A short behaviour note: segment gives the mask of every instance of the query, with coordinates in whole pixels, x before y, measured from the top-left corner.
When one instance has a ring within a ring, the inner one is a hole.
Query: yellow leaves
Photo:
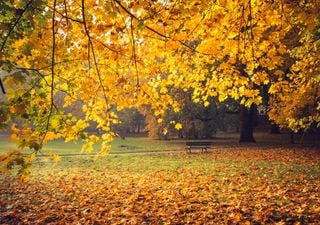
[[[216,40],[217,42],[216,38],[208,38],[201,42],[201,44],[197,47],[197,51],[198,51],[205,54],[210,54],[214,53],[212,51],[216,46]]]
[[[17,49],[17,50],[26,44],[28,40],[26,39],[20,39],[16,41],[15,41],[13,45],[13,47]]]
[[[259,96],[255,98],[248,98],[242,97],[241,102],[240,100],[240,104],[247,106],[245,107],[250,107],[252,104],[259,105],[262,103],[262,98],[263,97]]]
[[[221,94],[218,96],[218,100],[221,102],[225,101],[228,97],[226,94]]]
[[[32,134],[32,129],[29,127],[23,127],[25,128],[21,129],[21,134],[24,135],[28,135]]]
[[[320,206],[318,207],[313,207],[311,210],[313,213],[318,214],[320,213]]]
[[[106,143],[108,143],[112,142],[113,139],[115,135],[113,132],[110,132],[106,133],[101,136],[102,140]]]
[[[64,99],[64,103],[63,107],[66,107],[71,106],[74,101],[72,97],[70,96],[66,96]]]
[[[162,102],[166,105],[171,105],[173,101],[171,97],[168,95],[164,95],[160,98],[162,98],[161,101],[162,99],[161,103]],[[165,92],[166,94],[167,92],[167,88],[164,88]],[[160,91],[163,89],[162,87]]]
[[[10,126],[11,131],[15,134],[18,134],[20,131],[21,130],[17,128],[17,124],[16,123],[12,123],[11,128]]]
[[[265,72],[257,72],[257,74],[256,72],[252,78],[251,78],[254,83],[258,85],[265,85],[269,84],[270,81],[269,78],[268,74]]]
[[[93,148],[93,144],[95,143],[91,142],[90,142],[83,144],[81,150],[81,152],[91,153],[94,149]]]
[[[60,127],[60,123],[59,118],[56,117],[52,119],[51,122],[51,127],[54,129],[58,129]]]
[[[78,130],[82,130],[89,126],[88,122],[85,121],[81,119],[77,121],[74,127],[74,129]]]
[[[175,126],[176,131],[177,130],[181,130],[182,128],[182,124],[180,123],[176,123]]]
[[[32,162],[36,157],[36,153],[34,151],[33,153],[29,155],[26,159],[28,162]]]
[[[48,152],[48,153],[44,159],[44,161],[54,161],[52,162],[57,163],[61,162],[62,159],[61,156],[53,152]]]
[[[23,114],[26,110],[26,108],[24,104],[13,104],[15,105],[10,105],[9,110],[10,108],[10,112],[13,114]]]
[[[168,132],[168,128],[164,127],[162,130],[162,134],[165,136],[166,136]]]
[[[232,213],[228,216],[230,216],[234,222],[238,222],[241,221],[242,217],[241,213]]]
[[[180,105],[176,102],[175,101],[172,105],[174,112],[176,113],[180,112]]]
[[[20,138],[16,133],[11,134],[8,138],[9,142],[17,142],[21,139]]]
[[[81,152],[91,153],[94,149],[94,144],[99,142],[100,140],[100,138],[98,136],[94,135],[90,135],[88,139],[87,138],[86,143],[83,144],[81,150]]]
[[[94,135],[90,135],[89,138],[89,140],[95,143],[99,142],[100,140],[100,138],[98,136]]]
[[[61,138],[62,135],[59,133],[57,133],[49,131],[50,132],[47,132],[45,137],[44,142],[46,142],[60,138]]]
[[[277,76],[283,76],[284,75],[284,71],[282,70],[277,70],[273,73]]]
[[[272,94],[279,92],[282,92],[284,94],[288,92],[289,90],[289,83],[286,81],[280,81],[271,85],[268,91],[271,95]]]
[[[173,38],[176,40],[184,41],[188,39],[188,33],[184,32],[181,32],[175,35],[174,36]]]
[[[57,163],[61,161],[61,156],[57,155],[54,155],[53,160],[56,164]]]
[[[162,94],[166,94],[168,91],[169,90],[165,87],[161,87],[160,92]]]

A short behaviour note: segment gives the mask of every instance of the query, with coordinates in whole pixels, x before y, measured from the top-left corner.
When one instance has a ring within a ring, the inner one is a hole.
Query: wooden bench
[[[186,151],[187,153],[191,153],[192,148],[200,148],[202,153],[206,153],[208,152],[208,148],[210,148],[211,144],[211,142],[207,142],[195,141],[190,141],[186,142]]]

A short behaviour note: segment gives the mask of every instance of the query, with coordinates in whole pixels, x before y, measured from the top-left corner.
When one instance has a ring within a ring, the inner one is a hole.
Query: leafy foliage
[[[6,117],[1,116],[6,122],[15,119],[23,120],[16,129],[22,131],[28,127],[32,128],[30,133],[16,133],[17,139],[21,142],[20,146],[32,148],[36,152],[47,142],[53,139],[62,137],[67,141],[85,140],[84,150],[91,151],[95,142],[102,141],[100,154],[105,155],[110,149],[110,143],[115,135],[111,125],[120,123],[116,112],[123,109],[149,105],[158,120],[170,107],[175,113],[182,109],[177,98],[169,91],[173,88],[192,93],[192,101],[208,106],[212,97],[222,101],[232,98],[247,107],[263,103],[262,90],[268,85],[270,95],[269,116],[276,124],[296,130],[307,129],[314,124],[319,125],[320,120],[319,111],[319,2],[291,1],[287,0],[265,1],[256,0],[240,1],[153,1],[145,0],[133,1],[110,0],[106,1],[84,0],[79,1],[51,0],[25,0],[19,1],[5,0],[0,3],[1,50],[0,60],[1,68],[9,73],[4,80],[7,91],[7,106],[0,108],[8,113]],[[100,138],[84,131],[93,123],[104,132]],[[82,105],[82,113],[68,113],[69,108]],[[177,122],[176,129],[182,129],[181,123]]]

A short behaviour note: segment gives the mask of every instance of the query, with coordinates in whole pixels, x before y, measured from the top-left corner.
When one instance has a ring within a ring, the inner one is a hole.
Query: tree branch
[[[89,48],[91,48],[92,55],[94,63],[98,78],[100,84],[103,92],[103,94],[107,109],[107,114],[108,120],[110,119],[109,110],[110,110],[110,106],[108,98],[106,94],[106,89],[104,85],[103,84],[102,79],[98,65],[94,49],[93,43],[91,38],[90,33],[87,26],[85,14],[85,4],[84,0],[82,0],[81,3],[82,8],[81,10],[82,12],[83,24],[86,35],[88,39],[89,44]]]
[[[136,73],[136,76],[137,84],[136,84],[139,88],[139,76],[137,62],[137,61],[135,43],[136,45],[135,40],[135,39],[133,31],[133,17],[131,17],[131,22],[130,24],[131,28],[132,44],[132,54],[134,62],[135,69]]]
[[[4,48],[6,44],[9,37],[15,28],[19,23],[24,14],[27,10],[28,8],[31,4],[33,0],[30,0],[27,4],[25,8],[21,11],[21,13],[17,19],[13,24],[6,36],[5,36],[0,48],[0,52],[3,51]]]
[[[4,94],[6,94],[4,86],[2,81],[0,77],[0,86],[3,93]]]
[[[254,42],[253,24],[253,18],[251,0],[249,0],[249,20],[250,24],[251,40],[251,46],[253,61],[255,61],[255,57]]]
[[[53,112],[54,104],[54,87],[55,69],[55,53],[56,43],[55,20],[55,15],[56,1],[58,0],[54,0],[53,10],[52,15],[52,47],[51,66],[51,81],[50,100],[50,110],[47,119],[46,125],[46,129],[44,134],[40,143],[40,146],[42,146],[49,129],[50,119]]]
[[[65,5],[65,14],[62,13],[57,10],[54,11],[61,16],[61,17],[66,19],[68,25],[68,20],[70,20],[77,23],[83,24],[83,21],[76,19],[73,18],[68,16],[66,7]],[[54,10],[51,6],[47,5],[48,8],[52,10]]]
[[[173,38],[164,34],[163,34],[147,25],[145,25],[145,28],[150,31],[156,34],[161,37],[162,37],[166,40],[169,39],[178,42],[183,46],[191,50],[191,51],[199,54],[211,56],[215,54],[210,54],[197,51],[196,49],[190,46],[186,43],[182,41],[173,39]],[[140,21],[140,19],[132,13],[124,6],[123,6],[119,0],[112,0],[115,2],[130,16],[135,19],[139,21]]]

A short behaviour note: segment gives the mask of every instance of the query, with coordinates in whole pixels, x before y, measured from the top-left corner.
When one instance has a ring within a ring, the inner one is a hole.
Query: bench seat
[[[195,141],[190,141],[186,142],[186,151],[187,153],[191,153],[192,148],[200,148],[202,153],[204,153],[208,152],[208,148],[210,148],[212,142]]]

